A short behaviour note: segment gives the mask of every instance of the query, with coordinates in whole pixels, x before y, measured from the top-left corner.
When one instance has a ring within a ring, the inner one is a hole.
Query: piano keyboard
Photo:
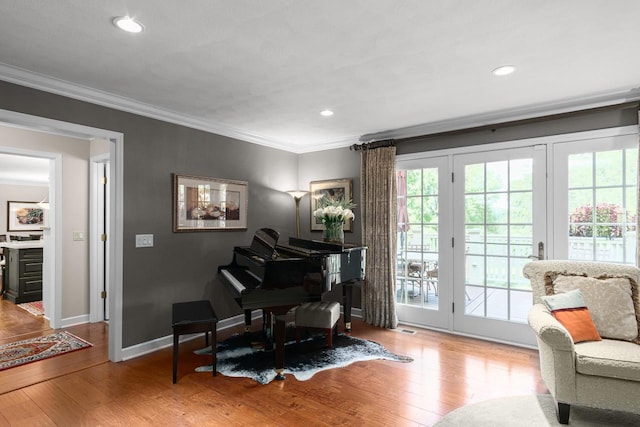
[[[236,268],[230,269],[221,269],[220,273],[224,276],[237,292],[239,296],[242,292],[242,291],[248,288],[253,289],[257,288],[261,283],[261,279],[256,275],[250,271],[246,269]]]

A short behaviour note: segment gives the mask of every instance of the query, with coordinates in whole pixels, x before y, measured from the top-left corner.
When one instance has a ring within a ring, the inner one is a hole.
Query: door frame
[[[107,183],[112,196],[109,215],[110,221],[109,227],[113,236],[109,250],[110,263],[109,267],[110,319],[108,345],[109,359],[114,362],[122,361],[122,318],[123,254],[124,146],[124,134],[117,132],[0,109],[0,124],[14,127],[88,140],[97,139],[109,141],[111,183]],[[52,162],[54,171],[55,188],[50,187],[50,218],[53,222],[53,228],[44,231],[50,235],[45,236],[45,249],[51,252],[43,268],[47,273],[43,272],[44,278],[52,283],[45,285],[53,290],[49,296],[52,316],[50,320],[52,327],[65,327],[61,315],[62,273],[62,235],[56,230],[61,230],[63,213],[61,200],[62,190],[62,156],[58,153]],[[52,246],[48,247],[47,239]]]

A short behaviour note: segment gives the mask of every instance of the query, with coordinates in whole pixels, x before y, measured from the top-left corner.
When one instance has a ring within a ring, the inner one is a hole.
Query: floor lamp
[[[295,202],[296,206],[296,238],[300,238],[300,215],[299,208],[300,200],[309,192],[302,190],[292,190],[286,192],[291,195],[293,198]]]

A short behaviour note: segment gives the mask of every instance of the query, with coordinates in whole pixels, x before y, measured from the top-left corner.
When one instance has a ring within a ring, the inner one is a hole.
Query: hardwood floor
[[[318,373],[309,381],[300,382],[291,377],[262,386],[250,380],[194,372],[194,368],[208,362],[207,357],[193,354],[192,350],[203,347],[204,339],[197,339],[181,344],[178,384],[171,384],[172,355],[170,347],[126,362],[112,363],[107,361],[107,328],[104,324],[80,325],[67,330],[93,343],[95,347],[0,372],[0,425],[24,426],[202,426],[206,425],[243,426],[251,425],[304,426],[407,426],[432,425],[448,412],[466,404],[500,396],[547,393],[540,378],[536,351],[414,328],[402,327],[417,332],[413,334],[371,327],[355,318],[352,335],[377,341],[396,353],[414,357],[411,363],[384,361],[359,362],[343,368]],[[5,301],[1,301],[0,325],[5,332]],[[21,334],[9,337],[2,333],[2,343],[23,339]],[[219,338],[224,339],[241,327],[219,332]],[[40,332],[28,332],[27,336],[50,332],[44,323]]]

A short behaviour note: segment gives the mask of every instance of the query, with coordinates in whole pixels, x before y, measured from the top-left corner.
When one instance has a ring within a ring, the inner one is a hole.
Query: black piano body
[[[351,331],[352,285],[364,279],[365,257],[366,248],[357,245],[347,244],[342,245],[304,239],[290,238],[288,245],[277,245],[279,233],[271,229],[261,229],[256,232],[251,247],[235,247],[231,264],[218,267],[219,275],[234,295],[236,302],[244,311],[246,328],[250,327],[252,310],[261,309],[267,316],[275,318],[274,336],[275,336],[277,379],[284,379],[282,372],[284,365],[285,322],[282,316],[294,307],[306,302],[319,301],[324,293],[330,291],[338,285],[342,285],[342,301],[344,314],[345,330]],[[271,321],[264,323],[269,329]]]

